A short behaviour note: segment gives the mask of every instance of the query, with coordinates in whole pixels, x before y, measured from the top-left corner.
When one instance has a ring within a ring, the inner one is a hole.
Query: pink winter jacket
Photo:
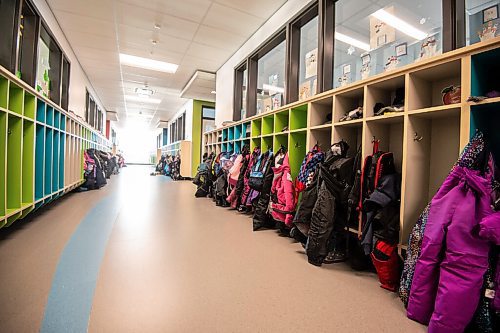
[[[271,211],[272,217],[276,220],[283,222],[288,226],[292,226],[296,205],[295,191],[290,170],[289,157],[287,152],[284,158],[283,165],[273,168],[274,176],[271,192]]]
[[[496,212],[484,218],[480,223],[479,236],[490,241],[495,245],[500,245],[500,212]],[[500,255],[497,260],[495,274],[495,286],[496,288],[492,304],[495,311],[500,311]]]

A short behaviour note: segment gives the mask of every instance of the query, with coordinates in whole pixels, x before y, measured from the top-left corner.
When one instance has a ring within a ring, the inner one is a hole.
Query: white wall
[[[86,74],[82,68],[78,60],[50,8],[45,0],[33,0],[34,3],[40,14],[67,57],[71,64],[69,95],[69,109],[84,118],[85,112],[86,87],[95,99],[96,102],[102,110],[105,110],[99,97],[93,88]],[[104,113],[104,122],[106,116]]]
[[[168,122],[168,128],[170,128],[170,124],[173,122],[185,112],[186,112],[185,125],[185,140],[190,141],[192,141],[192,137],[193,117],[193,99],[189,99],[179,110]],[[171,143],[170,138],[169,139],[169,143]]]
[[[267,39],[272,36],[290,20],[295,15],[312,2],[311,0],[289,0],[260,28],[252,36],[217,72],[216,83],[216,126],[220,127],[223,121],[232,120],[233,114],[234,72],[235,68],[251,54]]]

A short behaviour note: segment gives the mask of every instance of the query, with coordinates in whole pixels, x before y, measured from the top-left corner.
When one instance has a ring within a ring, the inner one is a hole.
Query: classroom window
[[[466,0],[466,44],[469,45],[484,41],[489,40],[499,35],[498,31],[500,22],[499,13],[500,1],[496,0],[492,1],[470,0]]]
[[[257,78],[257,107],[256,112],[258,114],[280,108],[284,103],[285,81],[286,42],[283,38],[281,42],[257,60],[257,66],[258,73]]]

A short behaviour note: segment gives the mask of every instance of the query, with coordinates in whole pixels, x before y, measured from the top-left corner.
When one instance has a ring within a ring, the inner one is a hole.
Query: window
[[[62,91],[61,100],[61,107],[66,110],[68,110],[69,100],[69,94],[70,72],[70,64],[66,57],[63,57],[62,78],[62,86],[61,93]]]
[[[442,50],[442,1],[428,0],[401,0],[396,2],[388,0],[377,1],[377,5],[363,0],[340,0],[336,3],[335,14],[335,33],[334,74],[333,81],[335,87],[341,87],[358,80],[440,54]]]
[[[466,44],[470,45],[481,41],[485,41],[500,35],[498,31],[500,22],[499,13],[500,1],[498,0],[489,1],[479,0],[466,0]]]
[[[184,112],[183,114],[176,119],[170,123],[169,127],[170,131],[170,143],[173,143],[178,141],[185,140],[185,131],[186,113]]]
[[[0,0],[0,65],[13,72],[14,72],[16,59],[16,49],[17,31],[19,23],[18,21],[19,17],[19,1],[10,1]]]
[[[40,19],[33,6],[28,1],[23,1],[22,4],[18,37],[18,42],[19,48],[18,53],[17,70],[16,75],[31,86],[35,86],[36,61],[37,57],[36,50],[37,52],[37,39],[39,28]]]
[[[62,63],[62,53],[54,38],[50,34],[47,29],[42,25],[40,33],[38,57],[38,61],[36,83],[36,89],[57,104],[60,104],[60,96],[61,71]]]
[[[258,58],[257,65],[257,91],[256,95],[257,101],[256,110],[257,114],[277,109],[281,107],[284,103],[285,81],[286,41],[283,38],[278,44],[262,56]]]
[[[202,133],[204,133],[215,129],[216,128],[215,123],[215,108],[212,107],[202,106]]]
[[[319,21],[317,16],[311,20],[300,28],[300,46],[299,71],[298,100],[302,100],[314,95],[317,93],[317,77],[318,71],[317,67],[318,59],[318,25]]]
[[[103,133],[104,129],[104,113],[99,107],[90,93],[86,90],[86,101],[85,120],[90,126]]]
[[[235,70],[235,82],[234,109],[233,120],[237,121],[246,118],[247,114],[246,112],[247,102],[247,94],[248,76],[248,72],[247,68],[246,63]]]

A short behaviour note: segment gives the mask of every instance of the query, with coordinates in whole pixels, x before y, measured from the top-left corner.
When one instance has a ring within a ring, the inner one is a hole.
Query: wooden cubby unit
[[[328,125],[332,125],[333,113],[333,97],[329,97],[313,102],[311,102],[310,107],[310,122],[309,127],[315,127]]]
[[[359,107],[363,107],[364,103],[364,87],[359,87],[361,88],[352,89],[342,92],[334,96],[334,112],[335,110],[334,119],[334,123],[339,123],[340,119],[346,115],[349,112]],[[363,111],[363,116],[365,113],[365,108]]]
[[[399,89],[405,89],[405,75],[400,75],[384,80],[380,80],[371,84],[367,85],[365,92],[366,93],[364,114],[366,118],[374,117],[374,108],[377,103],[381,103],[387,106],[391,106],[396,96],[396,91]]]

